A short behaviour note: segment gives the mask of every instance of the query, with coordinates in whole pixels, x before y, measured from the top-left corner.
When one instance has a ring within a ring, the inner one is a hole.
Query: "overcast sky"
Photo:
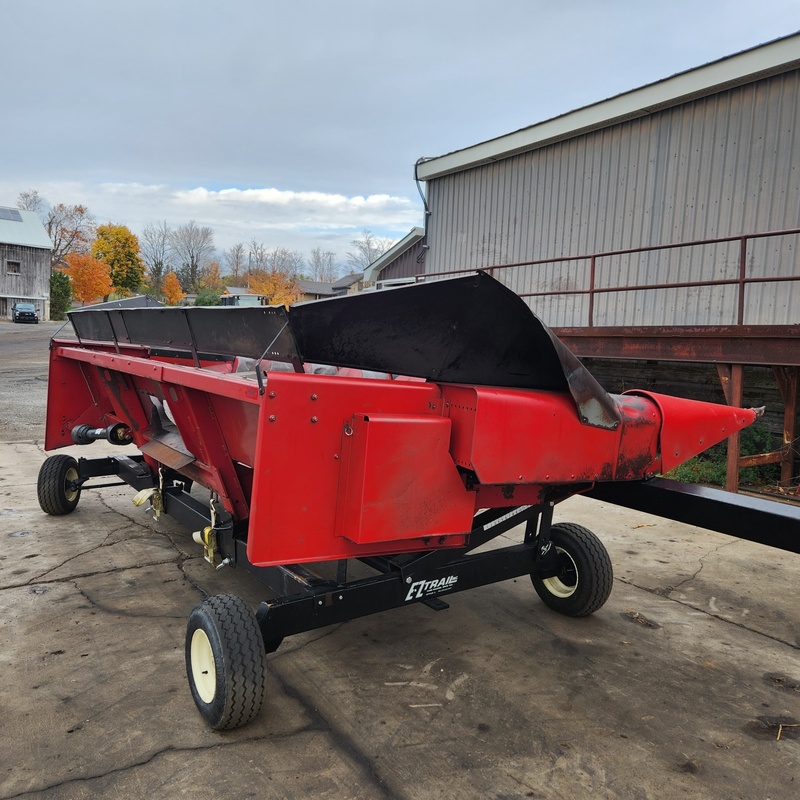
[[[317,246],[342,258],[362,229],[397,240],[422,221],[421,203],[412,177],[415,160],[466,147],[800,30],[800,3],[796,0],[685,0],[548,0],[216,0],[0,0],[2,28],[0,99],[0,205],[15,205],[20,190],[37,189],[49,202],[85,203],[100,221],[124,224],[137,233],[148,223],[184,224],[190,220],[213,228],[218,249],[251,240],[306,252]]]

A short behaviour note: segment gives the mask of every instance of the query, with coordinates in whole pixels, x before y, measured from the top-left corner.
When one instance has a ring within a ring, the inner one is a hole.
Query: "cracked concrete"
[[[183,638],[187,613],[205,593],[236,592],[254,604],[266,594],[253,580],[231,570],[211,571],[187,532],[167,517],[157,523],[130,502],[134,492],[125,486],[85,491],[76,512],[60,519],[42,514],[36,500],[36,475],[42,459],[44,327],[0,325],[3,381],[15,368],[26,380],[24,413],[14,414],[14,391],[0,390],[0,754],[0,799],[157,798],[571,798],[795,798],[800,786],[800,728],[785,728],[777,742],[778,724],[800,720],[800,557],[580,497],[558,507],[557,519],[582,523],[598,532],[611,553],[617,579],[609,602],[590,619],[566,619],[544,608],[526,579],[510,581],[448,597],[451,609],[438,613],[417,605],[289,638],[270,658],[265,710],[250,726],[223,735],[208,730],[194,708],[184,675]],[[73,451],[100,456],[105,444]]]

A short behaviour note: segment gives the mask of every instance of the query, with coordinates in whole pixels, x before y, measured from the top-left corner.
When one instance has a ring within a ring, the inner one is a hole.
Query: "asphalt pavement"
[[[601,536],[614,561],[615,585],[608,603],[588,619],[565,618],[545,608],[525,578],[450,596],[450,609],[436,612],[418,604],[289,638],[268,659],[267,698],[261,714],[247,727],[221,734],[208,729],[194,707],[186,680],[183,656],[186,619],[192,607],[208,593],[237,592],[255,606],[265,592],[240,571],[210,569],[189,532],[168,518],[157,522],[131,502],[133,491],[126,486],[84,491],[78,509],[64,517],[47,517],[38,506],[35,480],[43,458],[48,339],[58,324],[23,326],[0,321],[0,776],[0,798],[161,798],[536,798],[540,800],[703,798],[793,800],[800,795],[800,557],[582,497],[558,506],[557,519],[582,523]],[[100,456],[110,446],[98,443],[67,452]]]

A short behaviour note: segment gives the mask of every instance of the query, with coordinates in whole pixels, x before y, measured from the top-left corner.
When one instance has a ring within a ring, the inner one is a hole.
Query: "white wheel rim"
[[[193,682],[201,699],[204,703],[209,704],[213,701],[216,691],[216,667],[213,652],[207,634],[201,629],[196,629],[192,635],[190,651],[190,658]]]
[[[76,468],[69,468],[66,473],[65,477],[64,494],[67,501],[72,503],[78,496],[78,490],[69,488],[70,483],[78,480],[78,474]]]
[[[560,547],[555,548],[560,557],[565,557],[569,560],[571,567],[575,574],[576,579],[574,584],[565,584],[558,575],[541,580],[543,584],[551,594],[559,598],[570,598],[577,590],[579,582],[579,574],[574,560],[569,553]]]

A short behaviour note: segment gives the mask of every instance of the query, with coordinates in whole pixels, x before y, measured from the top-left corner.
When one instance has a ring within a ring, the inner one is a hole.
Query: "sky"
[[[146,224],[182,225],[192,220],[212,228],[219,253],[236,243],[253,241],[307,253],[314,247],[334,252],[341,264],[364,229],[381,238],[400,239],[422,221],[422,204],[413,178],[414,162],[476,144],[800,30],[800,3],[794,0],[673,0],[669,3],[640,0],[269,0],[115,0],[0,0],[1,48],[0,205],[14,206],[21,191],[35,189],[51,203],[83,203],[101,223],[125,224],[137,235]]]

